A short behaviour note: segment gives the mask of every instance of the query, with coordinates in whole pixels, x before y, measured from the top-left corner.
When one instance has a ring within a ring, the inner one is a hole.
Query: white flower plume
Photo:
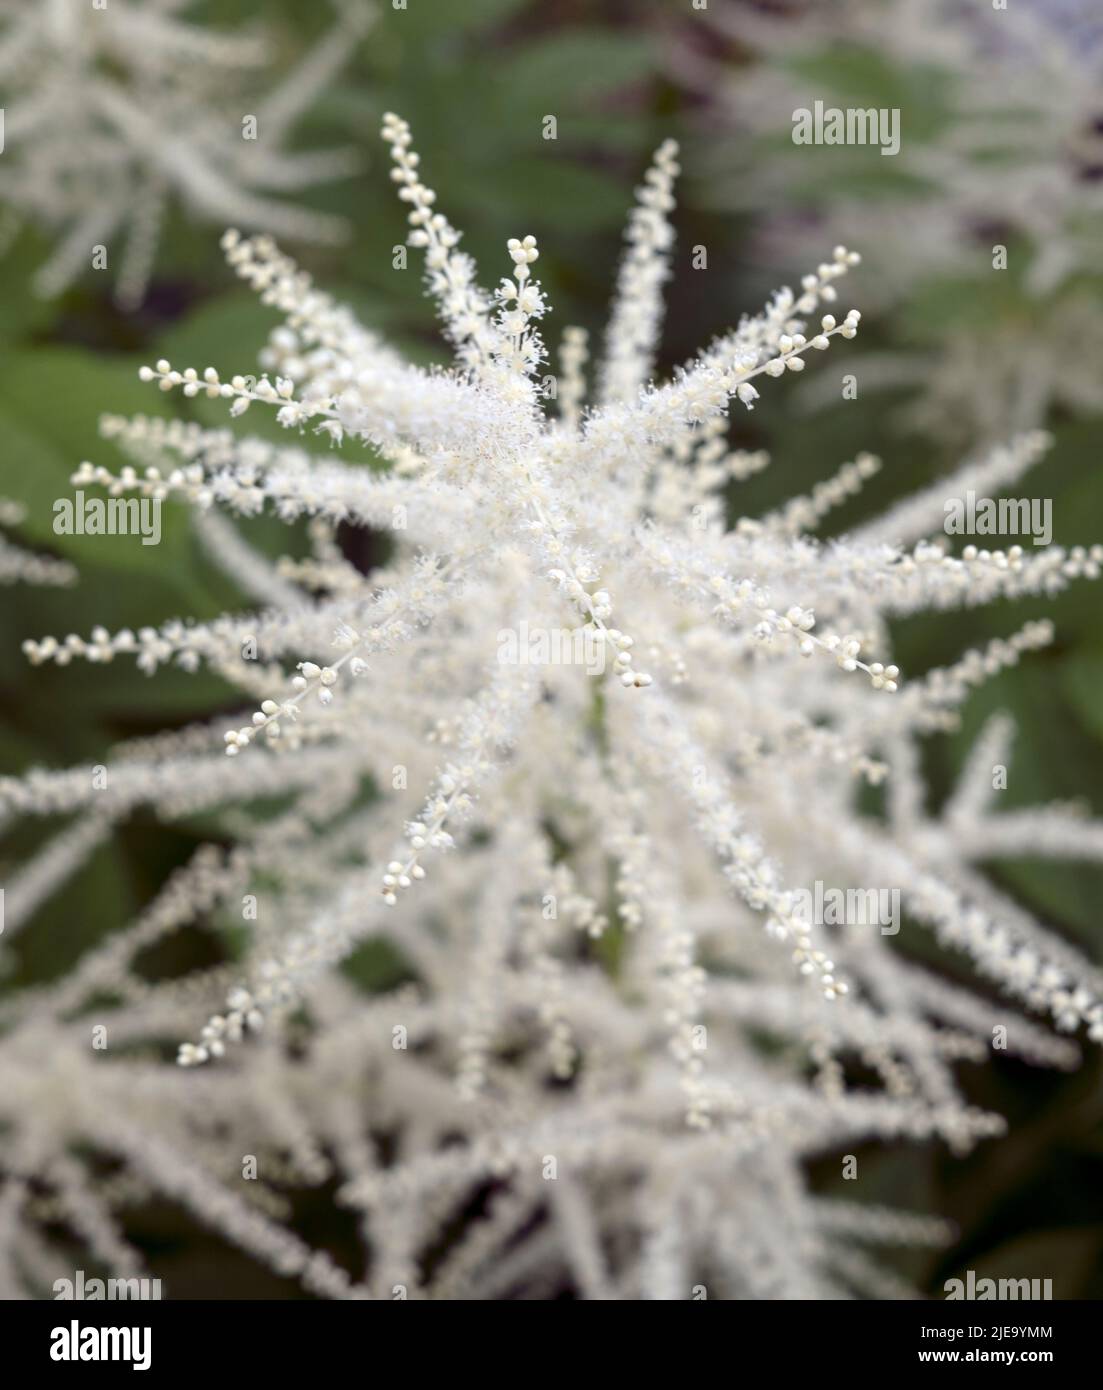
[[[508,240],[509,276],[489,292],[423,177],[407,124],[388,114],[383,134],[455,365],[430,372],[411,365],[315,286],[266,236],[223,238],[230,266],[284,317],[265,348],[260,379],[159,362],[141,374],[164,390],[225,400],[233,416],[271,407],[290,434],[284,446],[197,424],[108,416],[102,428],[133,460],[118,477],[88,461],[75,481],[194,507],[205,547],[258,606],[216,621],[28,641],[29,660],[211,668],[243,692],[243,712],[123,745],[92,767],[0,779],[0,817],[71,816],[71,822],[10,886],[5,947],[15,950],[37,904],[139,806],[163,819],[217,812],[233,845],[206,844],[141,911],[55,982],[0,1006],[0,1160],[10,1177],[0,1228],[0,1275],[34,1285],[59,1211],[105,1264],[136,1272],[118,1213],[145,1193],[165,1192],[260,1261],[327,1296],[481,1298],[573,1290],[583,1297],[825,1297],[905,1287],[865,1254],[866,1244],[945,1241],[945,1222],[812,1195],[804,1162],[871,1139],[942,1139],[956,1153],[1002,1133],[1003,1120],[967,1104],[954,1069],[985,1058],[999,1029],[1010,1052],[1040,1066],[1075,1066],[1079,1030],[1103,1039],[1103,974],[992,885],[977,864],[1022,851],[1103,859],[1103,826],[1062,807],[997,814],[989,774],[1011,745],[1006,723],[990,726],[942,815],[929,814],[915,754],[920,736],[952,727],[971,688],[1050,641],[1051,626],[1037,621],[944,669],[902,677],[891,657],[893,617],[1057,591],[1077,577],[1098,578],[1103,551],[947,549],[934,497],[923,494],[852,536],[823,543],[809,533],[879,467],[864,453],[774,514],[729,523],[729,491],[769,461],[726,446],[727,417],[858,329],[859,314],[832,310],[857,256],[844,247],[665,381],[651,378],[669,254],[676,150],[664,144],[639,195],[592,410],[583,408],[587,343],[568,329],[558,380],[546,374],[536,239]],[[927,930],[1004,993],[997,1004],[917,965],[883,920],[809,919],[802,897],[812,889],[899,895],[901,940]],[[360,1225],[366,1268],[350,1272],[291,1232],[278,1184],[330,1181]],[[135,958],[184,926],[246,923],[244,958],[187,979],[143,980]],[[228,518],[268,511],[309,528],[311,555],[274,564],[253,552]],[[966,464],[944,495],[1026,469],[1048,446],[1038,434]],[[365,996],[342,967],[364,944],[383,940],[401,963],[393,986]],[[392,553],[362,575],[336,544],[338,523],[387,532]],[[119,1183],[92,1187],[74,1151],[116,1159]],[[371,444],[376,467],[341,458],[342,440]],[[883,787],[883,815],[862,809],[865,785]],[[236,1180],[241,1154],[257,1157],[260,1182]],[[89,1049],[88,1030],[102,1020],[111,1046]],[[162,1045],[178,1039],[181,1070],[166,1065]]]

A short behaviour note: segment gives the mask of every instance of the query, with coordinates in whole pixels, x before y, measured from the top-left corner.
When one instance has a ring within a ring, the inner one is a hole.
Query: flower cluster
[[[209,668],[241,690],[241,712],[117,746],[100,764],[0,779],[0,817],[70,816],[68,824],[8,882],[5,949],[14,950],[37,905],[138,808],[166,820],[202,813],[224,829],[65,976],[0,1004],[0,1161],[9,1177],[0,1208],[0,1284],[37,1286],[52,1267],[57,1224],[76,1230],[103,1264],[134,1275],[141,1259],[124,1235],[126,1207],[160,1191],[262,1262],[328,1297],[685,1297],[822,1298],[908,1290],[865,1246],[945,1241],[945,1222],[815,1196],[804,1165],[872,1139],[943,1140],[956,1154],[1002,1133],[1003,1120],[966,1102],[955,1069],[1000,1047],[1034,1065],[1075,1066],[1079,1032],[1103,1041],[1103,974],[993,885],[977,865],[1020,852],[1103,859],[1103,826],[1066,807],[996,812],[992,764],[1008,762],[1012,728],[994,720],[941,814],[929,813],[916,750],[923,734],[952,727],[972,688],[1052,639],[1037,622],[944,670],[901,674],[891,657],[894,618],[1058,589],[1100,573],[1100,551],[951,552],[939,534],[945,494],[1025,471],[1049,444],[1033,434],[965,463],[957,475],[838,540],[816,539],[819,524],[878,469],[862,454],[807,496],[760,518],[739,517],[738,485],[769,461],[726,446],[727,418],[860,325],[858,313],[830,311],[857,256],[844,247],[665,381],[652,379],[661,286],[671,257],[675,150],[662,145],[633,215],[594,408],[585,409],[586,338],[566,330],[559,378],[537,380],[545,305],[529,235],[505,243],[513,274],[488,293],[423,177],[406,123],[385,117],[395,177],[456,364],[447,370],[414,367],[323,293],[267,237],[223,239],[231,267],[283,316],[264,351],[260,381],[160,360],[141,374],[162,389],[277,413],[287,444],[167,420],[104,418],[103,430],[133,461],[117,476],[88,461],[75,480],[194,509],[203,543],[254,604],[214,621],[29,641],[32,662],[135,659],[142,670]],[[286,1189],[327,1182],[364,1239],[364,1270],[348,1270],[290,1230]],[[146,979],[135,961],[182,927],[246,928],[241,958],[185,978]],[[810,884],[899,893],[901,939],[864,920],[812,922],[800,906]],[[584,632],[605,664],[499,662],[497,636],[521,626]],[[311,555],[275,564],[248,545],[231,520],[267,510],[306,529]],[[971,961],[1002,999],[953,986],[899,944],[924,931]],[[391,540],[385,561],[363,574],[344,556],[337,527],[373,527]],[[397,966],[369,991],[356,983],[362,948],[385,941]],[[92,1185],[77,1152],[112,1157],[117,1179]],[[341,456],[348,437],[372,446],[371,468]],[[256,1160],[256,1181],[236,1177],[246,1155]]]

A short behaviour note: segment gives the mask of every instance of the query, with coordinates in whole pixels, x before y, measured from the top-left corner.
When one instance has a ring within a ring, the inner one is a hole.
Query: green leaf
[[[1071,653],[1061,664],[1060,672],[1061,688],[1070,705],[1084,726],[1098,738],[1103,741],[1103,648],[1090,648]]]
[[[55,321],[58,313],[57,302],[43,299],[35,295],[31,287],[35,271],[47,260],[50,250],[50,241],[31,228],[24,228],[0,260],[0,274],[3,278],[4,290],[0,297],[0,344],[6,345],[17,341],[32,332],[42,332]]]
[[[0,464],[0,493],[24,502],[28,513],[18,529],[25,539],[45,545],[75,562],[152,578],[181,595],[202,602],[204,593],[192,577],[190,528],[185,510],[175,503],[161,507],[159,543],[146,545],[140,535],[66,535],[54,531],[55,504],[76,494],[70,476],[84,459],[104,465],[117,473],[128,461],[116,446],[98,437],[98,421],[101,413],[165,413],[160,394],[137,381],[135,364],[124,358],[97,360],[84,351],[68,348],[37,348],[10,355],[0,370],[0,426],[6,446]],[[103,496],[98,488],[87,495]]]
[[[552,35],[541,37],[522,50],[513,52],[507,61],[508,80],[511,88],[531,108],[540,107],[545,114],[556,114],[560,122],[559,139],[569,130],[571,110],[628,84],[652,76],[657,66],[650,41],[641,35],[630,35],[624,32],[577,28],[559,30]]]

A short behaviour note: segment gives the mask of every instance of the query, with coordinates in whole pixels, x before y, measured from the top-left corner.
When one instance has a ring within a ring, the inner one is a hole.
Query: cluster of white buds
[[[261,732],[272,742],[280,738],[282,731],[279,719],[284,718],[290,721],[297,719],[303,699],[314,693],[321,707],[331,706],[341,670],[347,666],[349,674],[356,678],[362,677],[368,670],[367,664],[359,653],[386,640],[388,631],[403,621],[403,614],[400,610],[381,625],[370,627],[364,635],[346,623],[341,623],[335,631],[332,646],[343,653],[332,665],[321,665],[309,660],[298,662],[298,674],[291,679],[292,695],[281,702],[265,699],[253,715],[251,724],[225,734],[226,753],[234,756]]]
[[[397,904],[397,891],[408,889],[414,881],[424,880],[427,871],[419,861],[420,854],[426,849],[441,850],[452,848],[452,836],[442,828],[451,808],[452,798],[456,795],[457,784],[446,774],[437,785],[442,794],[432,808],[435,818],[428,824],[418,821],[407,824],[406,833],[412,852],[405,863],[396,859],[388,862],[382,881],[384,903],[389,907]]]
[[[773,914],[766,922],[766,934],[780,943],[794,942],[791,957],[800,975],[809,978],[818,976],[817,983],[825,1000],[831,1002],[850,993],[848,983],[836,975],[836,965],[826,952],[816,946],[806,921],[793,914],[790,895],[785,893],[773,894],[770,901]]]
[[[819,264],[815,272],[801,278],[802,295],[797,301],[795,307],[799,313],[812,313],[819,301],[834,303],[837,298],[837,292],[832,282],[846,274],[848,270],[862,263],[860,253],[848,250],[844,245],[836,245],[832,253],[832,261]],[[824,323],[825,330],[831,325]]]
[[[759,595],[757,605],[762,615],[752,632],[758,641],[769,642],[774,636],[793,637],[798,643],[798,649],[804,657],[812,654],[817,639],[810,635],[816,619],[812,611],[793,604],[783,615],[772,608],[765,606],[765,595]],[[737,589],[737,598],[741,597],[742,583]]]
[[[227,754],[235,755],[250,743],[256,735],[262,733],[272,742],[281,737],[280,719],[295,720],[298,716],[300,703],[309,693],[316,693],[318,703],[324,707],[330,705],[333,699],[333,687],[338,683],[340,662],[333,667],[321,666],[311,660],[298,663],[299,674],[292,678],[291,684],[294,695],[281,703],[267,698],[253,715],[251,724],[237,730],[228,731],[224,736]],[[367,668],[364,662],[348,653],[346,657],[353,675],[360,675]],[[360,640],[353,634],[353,643]]]
[[[1009,569],[1015,572],[1021,571],[1023,567],[1023,548],[1017,545],[1009,547],[1007,551],[982,548],[969,544],[963,548],[961,558],[966,564],[982,566],[991,565],[998,569]]]
[[[837,334],[847,338],[855,338],[860,320],[860,312],[852,308],[840,326],[832,315],[825,315],[821,321],[821,332],[809,340],[802,333],[782,334],[778,340],[779,354],[767,361],[762,368],[768,376],[780,377],[786,370],[798,372],[804,369],[805,363],[801,354],[809,348],[822,351],[827,349],[830,337]]]
[[[293,704],[286,702],[282,705],[268,698],[262,702],[260,708],[253,714],[251,724],[227,732],[223,735],[226,755],[235,756],[250,744],[257,735],[263,734],[268,741],[273,742],[280,738],[282,732],[281,719],[293,720],[297,713]]]
[[[724,575],[713,575],[706,590],[718,599],[712,611],[714,615],[724,621],[734,621],[748,604],[759,614],[751,633],[759,644],[768,645],[776,638],[796,640],[798,650],[803,657],[812,657],[818,649],[834,656],[838,667],[847,672],[861,670],[870,676],[873,687],[891,693],[896,691],[899,672],[896,666],[870,665],[859,659],[862,646],[861,638],[850,634],[840,635],[829,633],[822,638],[813,632],[816,620],[812,609],[793,604],[782,614],[770,606],[768,592],[749,579],[734,581]],[[758,531],[758,523],[752,523],[747,533]]]
[[[300,674],[292,679],[292,687],[300,697],[306,694],[312,687],[316,688],[318,701],[323,706],[329,705],[333,698],[333,689],[338,679],[338,670],[328,666],[320,667],[310,660],[299,663]]]
[[[507,249],[516,268],[514,273],[517,281],[522,283],[531,275],[527,267],[538,259],[539,253],[535,237],[528,234],[522,241],[516,238],[510,238],[507,242]]]
[[[391,171],[391,179],[399,185],[398,196],[402,201],[414,204],[408,219],[415,230],[409,234],[409,244],[419,248],[428,248],[427,261],[432,269],[441,269],[447,261],[447,252],[458,244],[459,234],[452,229],[443,214],[431,214],[430,210],[436,199],[436,193],[421,182],[417,171],[421,156],[410,149],[412,139],[409,123],[389,111],[383,116],[382,137],[390,146],[395,166]]]
[[[484,369],[500,350],[500,333],[487,319],[488,298],[475,281],[475,268],[470,258],[457,250],[461,235],[441,213],[432,211],[437,194],[422,182],[418,173],[419,155],[411,149],[412,137],[408,123],[390,111],[383,116],[382,137],[389,144],[394,167],[390,173],[402,201],[413,204],[407,218],[412,229],[407,239],[410,245],[424,250],[429,288],[437,295],[448,335],[459,348],[460,359],[468,368]]]
[[[869,671],[873,688],[878,689],[884,689],[890,693],[894,692],[898,689],[897,680],[900,671],[895,664],[884,665],[878,662],[870,663]]]
[[[331,414],[333,402],[327,399],[306,402],[295,400],[295,385],[291,379],[279,378],[274,383],[264,374],[254,381],[237,374],[228,381],[223,381],[215,368],[208,366],[201,373],[192,366],[181,371],[173,368],[168,360],[161,359],[152,367],[143,364],[138,374],[143,383],[156,381],[163,392],[181,388],[185,396],[194,397],[202,393],[210,398],[231,399],[230,414],[235,417],[243,414],[254,401],[279,407],[277,418],[279,423],[286,427],[296,426],[315,416]]]
[[[633,659],[631,649],[634,644],[633,638],[617,629],[612,628],[606,630],[606,638],[615,650],[614,671],[624,687],[644,688],[652,684],[652,677],[646,673],[638,672],[633,669]]]
[[[207,1061],[224,1055],[227,1043],[239,1043],[247,1031],[257,1033],[263,1028],[263,1014],[248,991],[241,987],[231,991],[227,999],[229,1010],[226,1015],[213,1015],[201,1029],[199,1045],[186,1042],[180,1045],[177,1055],[178,1066],[189,1067],[201,1065]]]
[[[774,378],[780,377],[787,371],[799,373],[805,369],[804,353],[810,349],[827,350],[831,336],[839,335],[850,340],[856,336],[861,316],[858,310],[850,309],[841,325],[831,314],[824,315],[821,321],[821,331],[810,339],[798,331],[782,333],[777,340],[777,353],[760,364],[754,355],[745,355],[738,360],[733,368],[735,377],[734,394],[749,410],[760,393],[751,384],[751,379],[763,373]],[[827,286],[820,290],[822,297],[834,296],[833,287]]]
[[[112,497],[120,496],[131,490],[155,500],[165,500],[174,491],[184,492],[191,500],[200,501],[200,488],[204,481],[203,469],[198,464],[176,471],[167,479],[156,466],[148,466],[141,476],[131,465],[124,466],[116,477],[106,468],[84,460],[73,473],[70,480],[75,487],[100,486]]]
[[[502,346],[493,354],[498,362],[521,375],[530,374],[545,357],[541,336],[532,325],[546,312],[547,306],[537,281],[530,282],[530,266],[540,257],[535,237],[528,235],[522,240],[510,238],[506,246],[515,267],[513,280],[503,278],[495,294],[501,307],[495,321],[503,339]]]
[[[644,688],[652,684],[652,676],[634,670],[631,650],[634,645],[634,638],[618,629],[608,627],[606,621],[613,614],[612,596],[604,588],[589,592],[585,586],[586,567],[584,562],[576,558],[569,569],[551,569],[548,576],[579,608],[589,619],[594,629],[612,651],[614,670],[624,688]]]
[[[883,689],[890,694],[898,689],[899,669],[894,665],[868,664],[859,659],[862,646],[861,638],[853,635],[829,634],[821,640],[824,647],[833,654],[840,669],[850,672],[860,669],[869,674],[874,689]]]
[[[849,987],[846,981],[837,978],[835,974],[835,964],[823,951],[812,949],[810,939],[802,937],[793,953],[793,957],[801,974],[807,976],[819,974],[819,982],[825,999],[830,1002],[849,994]]]

